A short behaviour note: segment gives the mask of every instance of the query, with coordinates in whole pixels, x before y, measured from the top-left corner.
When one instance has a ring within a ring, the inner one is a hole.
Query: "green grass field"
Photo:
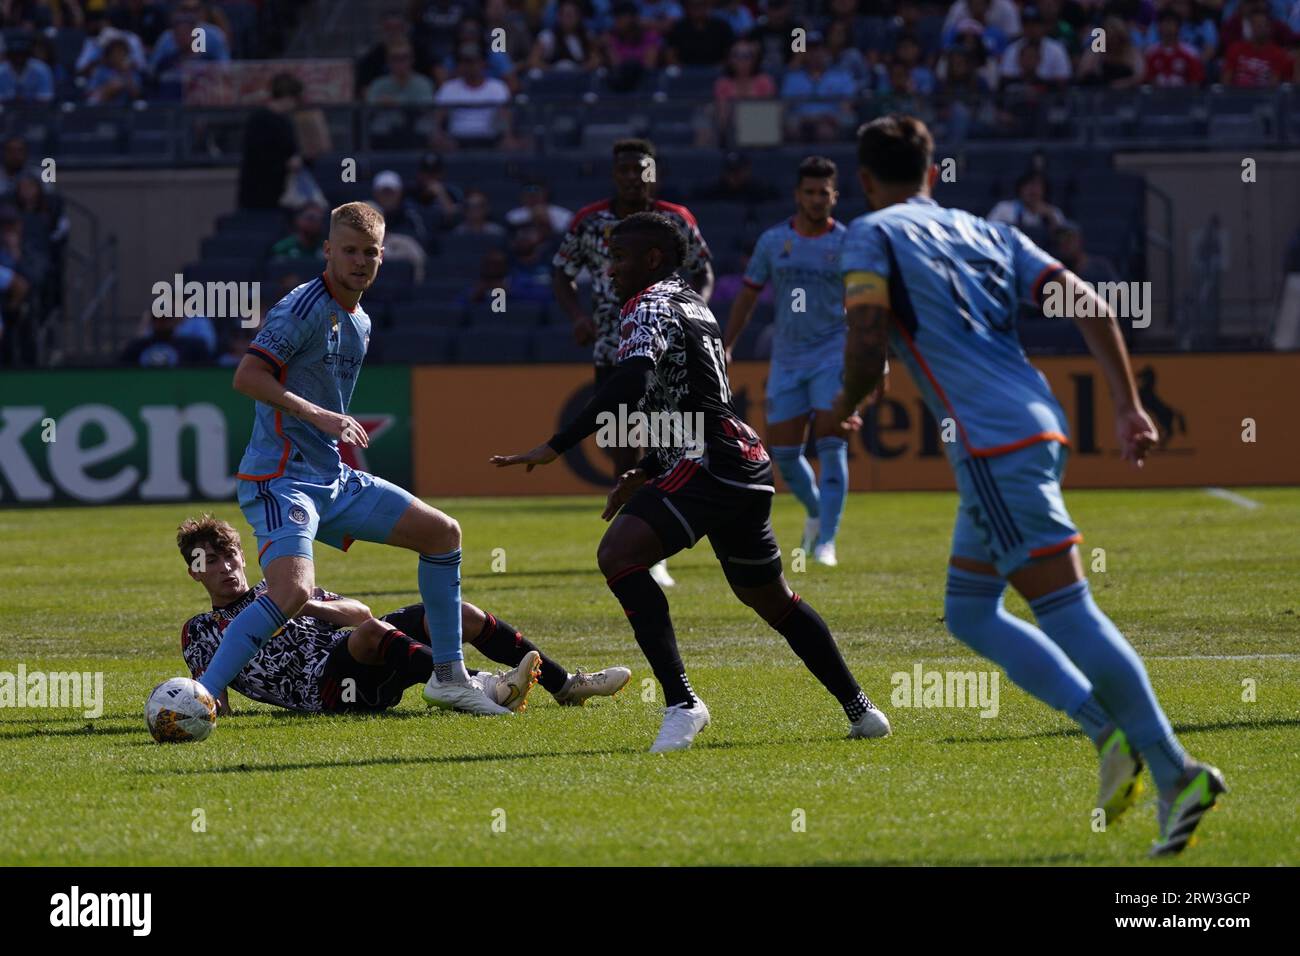
[[[838,570],[813,566],[789,579],[829,622],[863,687],[891,717],[896,735],[884,741],[846,741],[844,715],[777,637],[732,598],[706,544],[675,559],[670,600],[685,661],[715,720],[689,752],[655,757],[644,752],[658,727],[658,702],[642,695],[647,672],[622,613],[594,567],[601,527],[597,498],[441,501],[465,532],[464,595],[519,627],[569,669],[622,663],[634,668],[633,683],[618,697],[577,710],[557,707],[539,686],[521,718],[494,720],[428,712],[414,687],[398,710],[379,716],[303,717],[231,696],[237,713],[198,746],[156,746],[142,724],[143,699],[157,681],[185,673],[179,654],[179,625],[205,605],[173,545],[176,522],[199,508],[185,505],[1,511],[0,670],[103,671],[104,714],[90,721],[77,710],[0,709],[0,864],[165,864],[201,859],[210,864],[1140,864],[1156,830],[1149,799],[1105,833],[1091,829],[1096,758],[1073,724],[1002,681],[999,714],[986,720],[973,709],[912,709],[891,704],[891,674],[914,669],[991,670],[946,634],[941,619],[944,564],[955,500],[951,494],[853,495],[847,509]],[[1201,842],[1178,862],[1215,865],[1299,863],[1294,791],[1300,775],[1300,489],[1241,489],[1261,506],[1253,511],[1195,490],[1071,493],[1071,511],[1085,533],[1085,558],[1104,548],[1106,571],[1090,575],[1100,602],[1147,660],[1156,689],[1188,749],[1222,767],[1233,791],[1201,827]],[[363,543],[346,555],[320,547],[317,583],[365,601],[378,613],[417,600],[414,556]],[[781,495],[774,520],[787,555],[802,522],[791,497]],[[505,548],[506,573],[490,570],[494,548]],[[237,506],[222,502],[217,513],[238,520]]]

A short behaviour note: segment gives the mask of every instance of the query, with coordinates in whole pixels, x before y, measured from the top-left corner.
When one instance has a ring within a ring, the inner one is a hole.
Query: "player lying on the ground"
[[[769,523],[774,481],[769,458],[755,431],[736,414],[725,369],[720,328],[703,299],[674,273],[685,254],[685,239],[670,219],[655,213],[638,213],[623,220],[611,231],[611,277],[622,308],[619,365],[571,426],[525,454],[491,458],[499,466],[548,464],[597,429],[597,415],[625,408],[679,416],[703,417],[702,446],[653,447],[635,468],[623,474],[608,499],[603,518],[613,521],[598,547],[598,561],[664,691],[668,707],[652,752],[686,749],[710,719],[709,710],[690,687],[679,652],[665,596],[647,568],[707,536],[736,596],[778,632],[846,711],[852,737],[887,736],[890,723],[863,693],[845,664],[825,622],[784,581],[780,551]]]
[[[435,706],[488,715],[510,714],[471,682],[463,660],[460,589],[461,529],[455,520],[385,479],[353,469],[341,461],[339,441],[366,448],[369,435],[347,411],[370,341],[371,321],[359,303],[382,263],[385,222],[379,211],[356,201],[333,209],[324,248],[325,273],[287,293],[270,311],[234,375],[233,388],[255,401],[253,431],[236,475],[239,505],[258,539],[258,555],[268,587],[237,613],[200,682],[215,698],[311,598],[315,587],[314,544],[319,541],[345,551],[355,540],[379,542],[418,553],[418,586],[429,626],[433,669],[422,694]]]
[[[944,619],[954,635],[1002,667],[1017,686],[1076,720],[1100,751],[1101,783],[1097,804],[1111,822],[1137,800],[1144,759],[1157,783],[1159,838],[1152,855],[1180,852],[1200,820],[1226,787],[1218,769],[1188,758],[1161,709],[1139,656],[1093,600],[1076,548],[1080,535],[1065,508],[1060,485],[1068,453],[1066,417],[1043,377],[1027,360],[1015,332],[1019,300],[1040,297],[1049,282],[1061,283],[1071,302],[1085,295],[1092,306],[1077,323],[1106,380],[1116,412],[1116,434],[1124,458],[1139,465],[1158,436],[1139,399],[1124,342],[1110,308],[1087,286],[1015,228],[937,205],[929,196],[938,176],[930,133],[919,119],[896,115],[875,120],[860,129],[858,151],[861,182],[873,212],[855,219],[844,242],[842,260],[849,320],[841,417],[848,418],[877,384],[889,344],[908,368],[935,419],[953,419],[959,441],[946,443],[960,495],[947,584]],[[1027,600],[1039,626],[1035,627],[1006,612],[1001,601],[1007,580]]]
[[[251,699],[299,711],[381,710],[397,705],[407,687],[427,681],[433,665],[424,607],[417,603],[375,619],[363,603],[316,588],[311,598],[236,676],[230,686]],[[494,674],[471,671],[471,679],[494,703],[514,711],[523,710],[532,683],[539,681],[561,705],[580,705],[593,696],[613,696],[630,680],[630,670],[621,667],[571,674],[508,624],[470,604],[462,603],[463,629],[469,643],[492,661],[511,666],[511,670]],[[197,680],[215,655],[229,622],[249,603],[266,592],[265,581],[249,587],[239,532],[227,523],[207,514],[180,524],[176,541],[192,578],[206,588],[213,610],[191,618],[181,629],[182,654]],[[225,691],[217,700],[223,713],[230,709]]]

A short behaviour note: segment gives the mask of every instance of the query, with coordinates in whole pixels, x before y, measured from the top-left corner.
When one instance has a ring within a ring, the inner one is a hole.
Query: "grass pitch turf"
[[[915,493],[851,495],[839,544],[840,568],[810,567],[788,578],[828,621],[863,688],[890,716],[896,735],[884,741],[847,741],[841,711],[774,633],[732,598],[706,544],[673,559],[672,613],[688,671],[715,718],[689,753],[646,755],[658,726],[660,701],[642,695],[649,672],[593,560],[602,525],[598,498],[438,501],[460,520],[465,533],[464,596],[514,624],[568,668],[626,664],[635,676],[618,699],[560,709],[539,686],[521,718],[493,720],[428,712],[414,687],[396,711],[377,716],[303,717],[231,696],[236,711],[201,745],[156,746],[143,728],[142,702],[154,683],[186,672],[179,655],[179,625],[204,608],[203,591],[188,579],[173,542],[176,523],[201,505],[1,510],[0,671],[103,671],[104,714],[88,720],[77,710],[0,708],[0,864],[159,864],[200,858],[209,864],[1141,864],[1156,827],[1149,798],[1106,833],[1091,829],[1096,758],[1072,723],[1001,680],[998,716],[982,719],[975,709],[914,709],[892,704],[891,674],[914,670],[993,670],[946,634],[941,620],[944,565],[956,497]],[[1104,548],[1105,571],[1090,574],[1099,601],[1145,658],[1161,699],[1189,751],[1222,767],[1233,790],[1202,825],[1201,844],[1173,863],[1271,865],[1300,863],[1294,793],[1300,764],[1300,489],[1241,489],[1261,506],[1253,511],[1195,490],[1068,493],[1071,512],[1085,533],[1085,566]],[[418,599],[413,555],[360,543],[347,555],[319,546],[317,583],[367,602],[377,614]],[[803,521],[791,497],[781,495],[774,511],[778,537],[789,552]],[[233,502],[214,508],[253,541]],[[505,573],[491,570],[495,548],[505,548]]]

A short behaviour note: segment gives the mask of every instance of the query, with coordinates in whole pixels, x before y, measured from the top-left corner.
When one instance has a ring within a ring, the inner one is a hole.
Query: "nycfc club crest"
[[[308,523],[308,516],[306,511],[302,506],[294,505],[289,509],[288,516],[290,520],[297,524],[304,525]]]

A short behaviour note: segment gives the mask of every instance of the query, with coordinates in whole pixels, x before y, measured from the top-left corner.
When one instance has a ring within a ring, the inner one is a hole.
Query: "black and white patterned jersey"
[[[637,410],[650,415],[667,412],[666,422],[681,421],[681,434],[695,436],[698,422],[702,427],[702,442],[672,442],[669,447],[653,448],[653,440],[641,446],[649,448],[658,474],[664,475],[684,461],[695,462],[720,481],[743,488],[774,492],[769,455],[755,431],[739,417],[732,403],[720,326],[703,299],[681,277],[674,275],[651,286],[629,300],[621,311],[618,362],[638,357],[649,358],[655,365],[653,376]],[[663,432],[650,419],[650,432],[657,437]]]
[[[611,258],[609,243],[610,232],[619,221],[613,210],[613,200],[605,199],[581,208],[574,216],[553,259],[553,266],[574,280],[586,268],[592,279],[592,318],[597,330],[594,346],[594,364],[598,366],[616,365],[619,346],[619,317],[620,305],[608,274]],[[701,272],[710,258],[710,252],[693,215],[686,206],[655,199],[650,210],[667,216],[686,235],[688,252],[680,271],[689,275]]]
[[[305,616],[291,619],[236,676],[229,687],[253,700],[293,710],[313,713],[323,710],[318,682],[331,648],[347,634],[340,628],[315,618]],[[241,611],[267,589],[263,580],[230,605],[197,615],[186,622],[181,631],[182,654],[193,678],[198,679],[210,664],[227,626]],[[337,600],[339,595],[316,588],[314,600]]]

